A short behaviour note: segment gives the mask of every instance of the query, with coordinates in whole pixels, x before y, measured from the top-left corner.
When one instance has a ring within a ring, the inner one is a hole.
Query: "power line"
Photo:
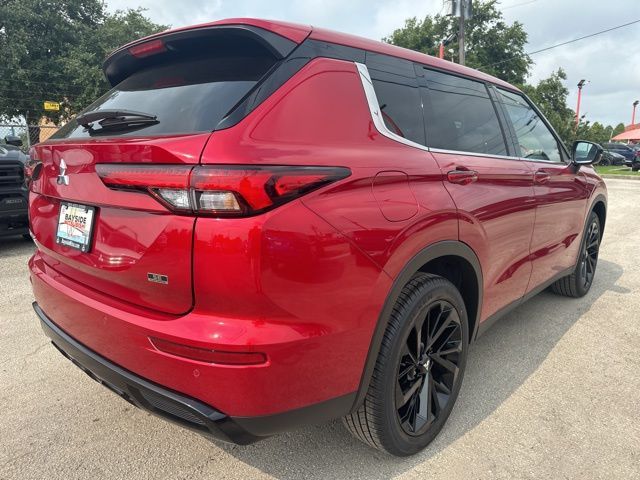
[[[33,94],[35,93],[39,95],[63,96],[68,97],[76,97],[80,95],[77,93],[64,92],[54,91],[39,91],[35,92],[32,90],[21,89],[9,88],[0,87],[0,93],[7,94],[6,92],[19,92]]]
[[[620,25],[590,34],[581,37],[548,47],[528,53],[530,55],[539,53],[555,48],[599,35],[638,23],[640,23],[640,19],[638,19],[633,21]]]
[[[531,4],[536,2],[539,0],[528,0],[530,1],[519,3],[520,4],[509,5],[502,8],[501,10],[506,10],[517,7]]]
[[[573,43],[602,34],[622,28],[638,23],[640,23],[640,19],[638,19],[633,21],[613,27],[580,37],[544,48],[530,52],[527,52],[526,55],[532,55],[547,51],[553,49],[569,44]],[[490,67],[504,63],[510,61],[516,56],[497,62],[487,65],[480,66],[479,68],[485,68]]]
[[[33,67],[29,67],[17,66],[18,67],[7,65],[0,65],[0,70],[7,70],[12,71],[17,70],[22,71],[42,73],[49,75],[65,75],[65,73],[59,70],[54,68],[44,69],[38,69]],[[101,65],[92,65],[101,71],[102,71]]]
[[[76,89],[80,89],[80,87],[74,87],[65,82],[38,81],[29,79],[26,79],[21,82],[22,84],[26,84],[22,86],[28,86],[29,84],[42,85],[48,85],[54,88],[60,88],[60,86],[67,88]],[[2,81],[0,79],[0,84]],[[6,84],[7,83],[1,83]]]

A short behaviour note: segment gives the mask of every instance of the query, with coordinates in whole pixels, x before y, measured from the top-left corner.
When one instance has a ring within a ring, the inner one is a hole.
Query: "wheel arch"
[[[606,220],[607,200],[604,195],[601,194],[596,196],[592,204],[590,211],[595,212],[598,217],[600,224],[600,238],[602,239],[604,232]],[[587,217],[588,220],[588,214]]]
[[[384,303],[376,324],[365,363],[352,411],[357,410],[364,400],[368,389],[384,334],[388,324],[388,320],[394,305],[404,287],[416,273],[421,272],[438,274],[451,281],[459,289],[465,303],[469,324],[469,337],[470,343],[476,337],[482,304],[482,289],[483,281],[481,265],[479,260],[474,251],[465,243],[457,241],[441,241],[425,248],[412,257],[396,277]]]

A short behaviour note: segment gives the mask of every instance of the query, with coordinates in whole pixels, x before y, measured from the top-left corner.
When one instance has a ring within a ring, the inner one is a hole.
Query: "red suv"
[[[250,19],[235,19],[165,32],[124,46],[105,59],[104,72],[113,88],[48,140],[32,149],[29,169],[31,230],[38,248],[29,262],[37,315],[56,348],[87,374],[133,404],[210,436],[243,444],[304,424],[343,417],[350,432],[368,444],[396,455],[410,455],[425,447],[443,426],[459,393],[470,343],[501,315],[549,286],[558,293],[576,298],[587,293],[593,281],[606,214],[606,189],[590,165],[599,158],[599,146],[579,141],[570,154],[541,114],[518,89],[498,79],[446,61],[374,41],[305,26]]]

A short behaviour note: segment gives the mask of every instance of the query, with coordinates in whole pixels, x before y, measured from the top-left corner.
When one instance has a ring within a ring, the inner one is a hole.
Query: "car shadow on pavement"
[[[26,254],[33,251],[35,247],[33,242],[31,239],[27,239],[21,236],[8,236],[6,237],[0,237],[0,259],[14,257]]]
[[[588,295],[580,299],[571,299],[544,292],[509,313],[473,344],[470,352],[463,387],[452,414],[441,433],[427,449],[412,457],[402,459],[392,457],[365,446],[350,435],[338,421],[323,425],[313,426],[275,436],[246,447],[226,445],[220,447],[241,461],[278,479],[320,478],[327,479],[357,478],[378,479],[389,478],[402,473],[434,456],[479,424],[493,412],[519,388],[539,367],[562,337],[605,292],[630,293],[616,284],[624,271],[620,265],[600,259],[595,283]]]

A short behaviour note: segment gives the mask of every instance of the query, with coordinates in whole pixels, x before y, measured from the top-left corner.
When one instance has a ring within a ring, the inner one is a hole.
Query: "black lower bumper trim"
[[[170,390],[144,379],[112,363],[89,349],[71,337],[51,321],[35,302],[33,307],[39,317],[43,330],[57,349],[90,377],[132,404],[173,422],[219,440],[240,444],[249,444],[261,438],[243,430],[226,415],[199,401]]]
[[[39,318],[42,328],[57,349],[90,377],[132,404],[168,420],[212,438],[242,445],[246,445],[279,432],[290,430],[304,425],[320,423],[347,415],[354,403],[356,392],[294,410],[268,416],[250,417],[230,417],[197,400],[173,391],[140,377],[97,354],[70,336],[48,318],[35,301],[33,307]]]

